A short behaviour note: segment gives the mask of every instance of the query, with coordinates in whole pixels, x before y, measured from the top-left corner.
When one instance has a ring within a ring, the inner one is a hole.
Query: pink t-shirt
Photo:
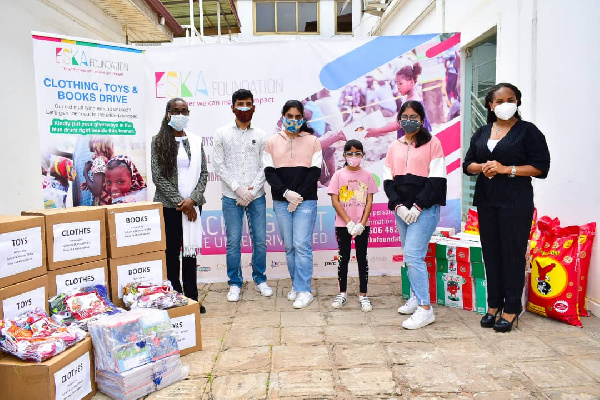
[[[372,193],[376,193],[378,189],[372,174],[368,171],[363,169],[356,171],[350,171],[345,167],[336,171],[331,179],[328,189],[328,194],[337,194],[344,209],[353,222],[358,223],[361,221],[367,200],[367,194]],[[346,224],[342,218],[336,214],[335,227],[346,227]]]

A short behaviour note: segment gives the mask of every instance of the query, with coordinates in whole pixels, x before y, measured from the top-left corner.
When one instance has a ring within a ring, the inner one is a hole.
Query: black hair
[[[282,109],[282,116],[285,116],[285,114],[289,109],[293,108],[297,108],[304,117],[304,105],[298,100],[287,100]],[[307,123],[306,119],[304,123],[301,127],[299,131],[303,131],[308,133],[310,134],[314,134],[314,129],[310,127],[307,124]]]
[[[359,150],[364,153],[363,144],[359,140],[353,139],[347,140],[344,146],[344,153],[348,151],[353,147]],[[347,166],[347,162],[344,162],[344,166]]]
[[[154,149],[159,168],[164,176],[168,177],[172,176],[176,169],[176,160],[178,149],[178,145],[173,134],[173,129],[169,124],[169,119],[166,114],[171,111],[171,107],[178,101],[181,101],[187,104],[184,99],[177,97],[169,100],[166,105],[166,111],[161,123],[160,129],[156,137],[154,145]]]
[[[412,80],[416,82],[418,77],[421,73],[422,72],[422,68],[419,62],[417,62],[412,66],[408,65],[401,68],[396,74],[396,76],[402,76]]]
[[[124,160],[120,159],[111,159],[106,165],[106,169],[111,169],[109,170],[115,169],[120,167],[124,167],[128,169],[129,173],[132,174],[132,172],[130,168],[126,162]]]
[[[233,93],[232,98],[232,105],[235,105],[236,100],[242,100],[250,98],[253,101],[254,100],[252,92],[246,89],[239,89]]]
[[[496,122],[497,118],[495,114],[491,109],[489,103],[493,102],[495,92],[502,88],[508,88],[514,92],[517,100],[517,106],[521,106],[521,91],[514,85],[505,82],[501,82],[489,88],[489,89],[485,96],[484,105],[487,110],[487,123],[491,123]],[[521,120],[521,116],[517,110],[514,115],[517,119]]]
[[[423,106],[420,101],[411,100],[403,103],[397,116],[397,120],[401,126],[401,116],[407,108],[412,108],[419,116],[421,120],[421,125],[415,136],[416,143],[415,146],[417,148],[427,143],[431,140],[432,136],[430,132],[422,125],[425,120],[426,114]]]

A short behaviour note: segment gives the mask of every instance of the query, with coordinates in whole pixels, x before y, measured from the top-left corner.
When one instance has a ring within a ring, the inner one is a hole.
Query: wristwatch
[[[511,173],[509,175],[510,178],[514,178],[516,175],[516,166],[512,165],[514,166],[511,166]]]

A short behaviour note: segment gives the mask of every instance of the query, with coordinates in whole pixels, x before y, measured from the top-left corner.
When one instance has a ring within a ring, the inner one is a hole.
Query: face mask
[[[362,159],[361,157],[357,157],[351,156],[353,157],[346,157],[346,164],[347,162],[348,166],[355,167],[359,167],[361,163]]]
[[[171,115],[170,121],[169,121],[168,125],[172,127],[174,130],[179,132],[184,130],[187,126],[189,121],[189,116],[181,115]]]
[[[420,123],[419,121],[411,120],[402,120],[401,123],[402,128],[404,132],[410,134],[416,132],[420,127]]]
[[[300,120],[288,119],[284,116],[283,116],[281,120],[282,121],[282,125],[284,129],[291,133],[297,133],[305,122],[304,118]]]
[[[515,103],[502,103],[494,108],[494,112],[497,117],[502,120],[508,120],[514,115],[517,110],[517,104]]]
[[[240,122],[245,123],[251,121],[254,111],[254,106],[252,107],[234,107],[233,111],[236,117]]]

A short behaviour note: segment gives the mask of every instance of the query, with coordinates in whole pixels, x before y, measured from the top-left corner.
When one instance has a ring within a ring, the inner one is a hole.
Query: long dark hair
[[[169,177],[176,171],[176,161],[178,149],[178,145],[173,134],[173,128],[168,123],[167,113],[170,111],[173,104],[178,101],[186,103],[184,99],[177,97],[171,99],[167,102],[165,114],[162,120],[160,129],[156,137],[154,145],[154,149],[160,170],[164,176]]]
[[[406,102],[402,104],[401,108],[397,115],[397,119],[400,125],[401,116],[407,108],[412,108],[420,117],[421,121],[421,125],[415,136],[416,143],[415,146],[417,148],[429,142],[432,136],[428,130],[422,125],[425,120],[426,114],[423,105],[418,101],[412,100]]]
[[[497,118],[495,114],[491,109],[489,103],[493,102],[495,92],[504,87],[512,90],[515,94],[517,101],[517,106],[521,106],[521,91],[514,85],[505,82],[501,82],[489,88],[489,89],[485,96],[484,105],[487,110],[487,123],[491,123],[496,122]],[[514,115],[517,119],[521,120],[521,116],[517,110]]]
[[[304,105],[298,100],[288,100],[284,105],[282,109],[282,116],[285,116],[285,113],[291,108],[297,108],[304,117]],[[308,126],[306,120],[305,120],[304,124],[301,126],[300,131],[302,131],[306,132],[310,134],[314,134],[314,129]]]

